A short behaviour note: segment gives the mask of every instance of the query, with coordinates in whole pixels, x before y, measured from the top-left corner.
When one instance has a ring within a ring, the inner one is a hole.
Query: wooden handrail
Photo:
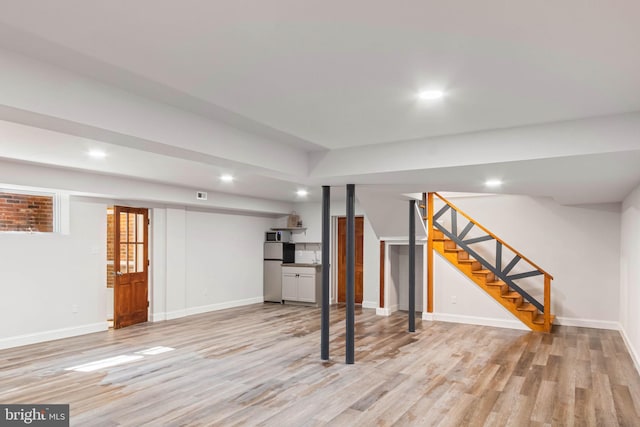
[[[497,236],[468,215],[452,203],[440,195],[436,191],[432,194],[434,194],[453,209],[477,226],[490,236],[501,243],[510,250],[546,276],[553,280],[553,276],[541,268],[536,264],[518,251]],[[433,227],[433,224],[429,224],[430,227]]]

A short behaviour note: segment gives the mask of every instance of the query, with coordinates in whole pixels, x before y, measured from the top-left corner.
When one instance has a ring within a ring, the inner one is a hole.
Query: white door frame
[[[389,306],[390,296],[390,275],[391,271],[390,258],[390,246],[408,246],[409,242],[408,239],[389,238],[379,238],[385,242],[384,274],[384,294],[385,308],[378,307],[376,310],[376,315],[388,316],[392,313],[398,310],[398,305],[391,307]],[[423,290],[423,313],[426,309],[427,305],[427,269],[426,260],[427,240],[421,240],[416,240],[416,246],[423,246],[423,272],[422,276]]]

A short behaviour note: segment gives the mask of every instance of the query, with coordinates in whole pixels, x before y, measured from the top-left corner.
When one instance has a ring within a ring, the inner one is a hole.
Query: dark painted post
[[[346,189],[346,252],[346,364],[354,364],[355,330],[355,184],[347,184]]]
[[[415,200],[411,200],[409,207],[410,211],[409,212],[409,305],[408,309],[409,311],[409,332],[415,332],[415,251]]]
[[[321,360],[329,360],[329,299],[330,247],[330,186],[323,186],[322,189],[322,296],[321,309],[322,313],[321,320]]]

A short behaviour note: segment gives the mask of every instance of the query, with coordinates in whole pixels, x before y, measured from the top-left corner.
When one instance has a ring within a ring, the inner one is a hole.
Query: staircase
[[[437,193],[423,194],[423,217],[429,230],[428,239],[428,301],[432,301],[433,290],[433,251],[437,252],[533,331],[550,332],[555,316],[550,313],[550,285],[553,277],[459,209]],[[544,295],[544,304],[540,303],[517,283],[523,279],[530,281],[537,276],[543,277]],[[492,256],[487,256],[487,242],[496,241]],[[449,211],[451,216],[449,223],[445,224],[440,220]],[[509,253],[514,257],[503,267],[502,262],[504,254],[509,258]],[[434,197],[442,206],[434,215]],[[480,236],[472,237],[472,230],[480,232]],[[517,266],[524,272],[512,273]],[[427,311],[432,313],[432,307],[430,303]]]

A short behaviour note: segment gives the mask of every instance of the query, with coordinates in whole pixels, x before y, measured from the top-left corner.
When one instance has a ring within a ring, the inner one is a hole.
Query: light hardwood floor
[[[250,425],[299,426],[333,425],[498,426],[556,425],[579,426],[640,426],[640,378],[618,332],[556,326],[552,334],[439,322],[417,322],[417,333],[406,333],[406,314],[397,313],[387,318],[376,316],[373,309],[356,310],[356,365],[344,365],[344,309],[332,307],[331,362],[319,361],[319,308],[259,304],[158,323],[152,323],[9,350],[0,351],[0,403],[70,403],[72,426]],[[175,347],[174,351],[146,356],[140,360],[92,372],[66,371],[70,367],[119,355],[129,354],[156,346]]]

